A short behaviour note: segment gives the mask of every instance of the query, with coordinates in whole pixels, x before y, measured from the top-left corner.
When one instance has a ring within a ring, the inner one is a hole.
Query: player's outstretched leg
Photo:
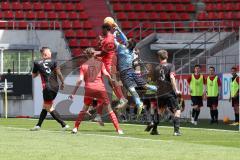
[[[143,109],[143,105],[144,106],[142,101],[141,101],[139,96],[135,88],[133,87],[131,87],[128,89],[131,94],[132,95],[136,105],[138,108],[137,112],[137,116],[138,118],[141,114]]]
[[[181,136],[180,129],[180,118],[181,110],[176,110],[174,114],[173,124],[174,128],[174,136]]]
[[[123,134],[123,132],[120,127],[119,124],[118,120],[115,113],[113,111],[110,104],[107,105],[107,106],[109,117],[113,124],[115,128],[118,133],[119,134]]]
[[[80,125],[83,120],[85,115],[88,108],[89,107],[85,105],[81,111],[80,111],[76,120],[75,119],[75,124],[73,129],[72,132],[74,134],[76,134]]]
[[[35,125],[31,130],[32,131],[36,131],[40,130],[42,124],[47,115],[47,110],[46,109],[42,109],[42,111],[41,111],[39,119],[37,125],[36,123],[36,127]]]

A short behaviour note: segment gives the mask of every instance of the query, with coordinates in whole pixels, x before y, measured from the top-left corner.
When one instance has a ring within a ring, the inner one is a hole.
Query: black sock
[[[199,113],[200,115],[200,110],[196,110],[195,112],[197,112],[195,114],[194,121],[198,121]]]
[[[61,119],[59,114],[56,110],[52,110],[54,111],[50,112],[51,116],[59,123],[60,123],[62,127],[65,127],[66,126],[65,122]]]
[[[157,127],[159,123],[159,115],[158,114],[154,114],[154,122],[153,120],[154,124],[153,130],[157,130]]]
[[[154,114],[151,114],[151,117],[150,124],[153,123],[154,123],[154,118],[155,120],[154,116],[155,118]]]
[[[42,127],[41,126],[42,124],[47,115],[47,110],[46,109],[42,109],[41,114],[40,112],[40,116],[38,122],[36,126]]]
[[[178,117],[174,117],[173,124],[174,128],[174,132],[179,132],[180,124],[180,118]]]
[[[196,110],[194,109],[192,109],[192,118],[194,118],[196,113]]]
[[[215,111],[215,121],[218,121],[218,110],[217,109],[213,111]]]
[[[235,113],[235,122],[239,122],[239,113]]]
[[[213,122],[214,118],[214,110],[210,110],[211,119]]]

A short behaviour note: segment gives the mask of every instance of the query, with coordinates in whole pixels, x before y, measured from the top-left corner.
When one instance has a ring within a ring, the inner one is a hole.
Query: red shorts
[[[85,89],[84,104],[88,106],[91,105],[92,105],[94,99],[97,99],[98,103],[98,105],[106,104],[106,105],[110,104],[110,103],[106,90],[101,90],[87,89],[86,91]]]

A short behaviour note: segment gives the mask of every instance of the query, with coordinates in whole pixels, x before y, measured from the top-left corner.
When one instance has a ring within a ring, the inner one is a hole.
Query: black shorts
[[[232,107],[239,106],[239,96],[238,96],[234,98],[232,98]]]
[[[207,100],[207,107],[212,107],[213,106],[217,107],[218,105],[218,97],[208,97]]]
[[[202,107],[203,105],[203,100],[202,96],[191,96],[192,104],[192,106],[196,106],[197,104],[198,107]]]
[[[146,82],[140,75],[136,74],[134,69],[130,68],[131,69],[127,69],[123,71],[121,71],[120,76],[121,80],[124,85],[124,87],[128,88],[133,87],[142,87],[146,85],[147,84]]]
[[[170,94],[158,97],[158,102],[157,100],[158,106],[159,108],[164,107],[168,107],[173,113],[175,110],[179,110],[180,108],[178,104],[179,104],[178,101],[176,94],[172,93],[173,94]]]
[[[44,101],[53,101],[56,97],[58,92],[56,91],[54,91],[46,88],[44,89],[43,90],[43,97]]]

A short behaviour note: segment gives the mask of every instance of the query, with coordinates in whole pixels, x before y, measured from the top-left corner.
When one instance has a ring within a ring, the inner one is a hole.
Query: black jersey
[[[156,66],[155,70],[155,74],[154,74],[156,82],[157,82],[158,90],[158,92],[157,92],[159,96],[163,96],[168,94],[171,93],[171,94],[174,93],[173,87],[172,87],[170,75],[175,73],[175,68],[173,64],[169,63],[163,63]]]
[[[42,60],[36,61],[34,62],[33,71],[31,72],[35,73],[39,73],[41,77],[43,89],[49,89],[47,90],[57,91],[59,87],[56,71],[57,66],[57,62],[51,59],[46,59],[48,60]]]

